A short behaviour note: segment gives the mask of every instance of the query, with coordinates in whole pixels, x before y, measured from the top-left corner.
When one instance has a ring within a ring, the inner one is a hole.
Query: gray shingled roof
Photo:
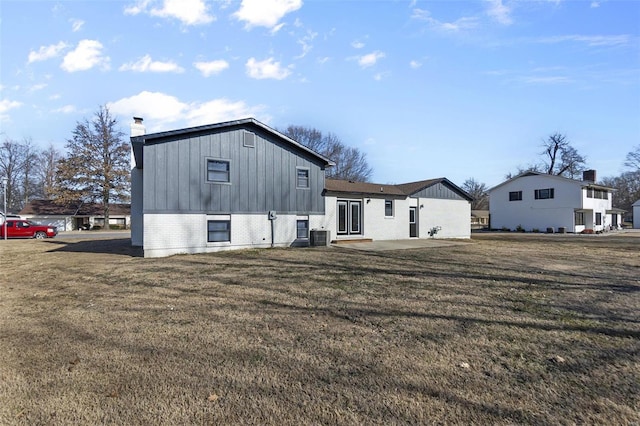
[[[388,184],[381,184],[362,182],[356,182],[347,180],[329,179],[325,179],[325,192],[330,193],[345,193],[357,195],[384,196],[382,195],[404,197],[410,196],[438,183],[442,183],[459,193],[465,198],[471,200],[471,197],[463,190],[445,178],[438,178],[394,185]]]

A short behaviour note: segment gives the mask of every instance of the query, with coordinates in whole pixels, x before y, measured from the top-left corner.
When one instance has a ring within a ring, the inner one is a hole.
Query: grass
[[[490,234],[475,236],[470,243],[443,248],[368,253],[345,248],[252,250],[143,260],[125,239],[95,240],[0,241],[0,424],[403,424],[640,424],[640,233],[609,236]]]

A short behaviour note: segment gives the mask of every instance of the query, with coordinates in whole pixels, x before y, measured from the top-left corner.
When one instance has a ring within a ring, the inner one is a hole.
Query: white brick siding
[[[185,253],[200,253],[245,248],[271,247],[272,243],[271,230],[271,222],[266,214],[245,214],[223,215],[189,214],[144,214],[144,257],[159,257]],[[296,239],[297,228],[296,221],[308,219],[310,229],[321,227],[321,216],[314,215],[310,216],[278,215],[277,219],[273,221],[274,237],[274,246],[289,247]],[[207,242],[207,220],[223,220],[231,218],[231,242]]]

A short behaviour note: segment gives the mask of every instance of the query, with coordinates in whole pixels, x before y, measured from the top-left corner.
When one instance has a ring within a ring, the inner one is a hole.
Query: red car
[[[7,237],[10,238],[37,238],[35,239],[54,238],[57,234],[57,228],[53,226],[40,225],[27,220],[17,219],[7,219],[6,223]],[[0,226],[0,238],[4,238],[5,225],[3,222]]]

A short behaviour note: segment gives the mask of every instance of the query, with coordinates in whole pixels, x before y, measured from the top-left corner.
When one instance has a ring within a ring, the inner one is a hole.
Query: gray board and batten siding
[[[448,185],[444,180],[433,185],[423,189],[415,193],[411,194],[411,197],[416,198],[448,199],[455,200],[466,200],[470,199],[462,195],[465,193],[456,188]]]
[[[144,213],[180,213],[237,214],[266,213],[273,210],[283,214],[324,214],[324,168],[333,163],[252,119],[248,119],[226,124],[188,129],[178,132],[169,132],[132,137],[138,168],[143,164],[144,194]],[[207,160],[223,160],[229,162],[229,183],[215,183],[207,181]],[[309,171],[309,188],[297,188],[297,171],[300,167]]]

